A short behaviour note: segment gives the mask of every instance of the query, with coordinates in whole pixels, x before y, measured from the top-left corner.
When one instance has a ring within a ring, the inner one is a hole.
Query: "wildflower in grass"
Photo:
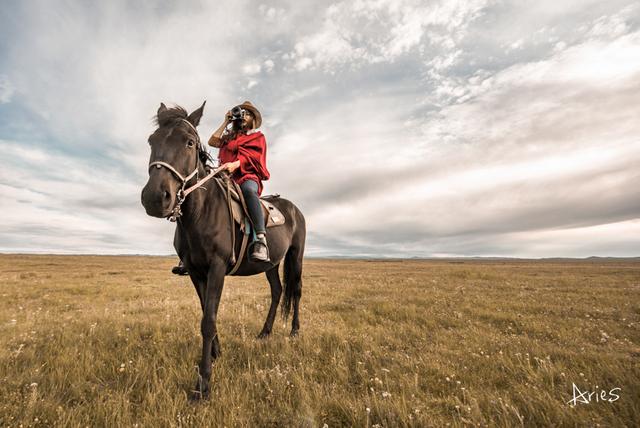
[[[383,391],[381,395],[382,395],[383,398],[387,398],[392,396],[391,395],[389,392],[385,391]]]

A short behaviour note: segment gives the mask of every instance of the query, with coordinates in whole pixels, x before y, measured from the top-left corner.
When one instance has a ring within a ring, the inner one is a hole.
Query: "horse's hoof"
[[[210,394],[206,393],[200,393],[202,392],[196,390],[192,390],[189,396],[189,400],[194,403],[208,400]]]
[[[299,330],[297,329],[293,330],[292,329],[289,336],[292,338],[298,337],[299,333]]]
[[[257,335],[257,339],[265,339],[269,337],[270,336],[270,332],[262,331]]]
[[[208,400],[210,395],[209,392],[209,388],[203,389],[205,390],[200,390],[198,385],[196,385],[196,389],[192,390],[190,396],[190,401],[197,402],[201,401]]]
[[[202,378],[203,377],[198,376],[194,387],[191,392],[190,397],[191,401],[200,401],[209,399],[210,391],[209,382]]]

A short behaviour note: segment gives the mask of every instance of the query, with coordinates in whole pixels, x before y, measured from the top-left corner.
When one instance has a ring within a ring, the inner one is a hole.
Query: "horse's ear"
[[[164,103],[161,103],[159,108],[157,112],[158,116],[159,115],[163,112],[167,110],[167,108]]]
[[[187,118],[187,119],[194,127],[198,125],[200,121],[203,114],[204,107],[206,103],[206,101],[204,101],[201,107],[192,112]]]

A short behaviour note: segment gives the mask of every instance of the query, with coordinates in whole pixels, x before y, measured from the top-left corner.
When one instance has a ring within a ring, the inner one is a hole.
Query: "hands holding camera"
[[[226,139],[235,138],[236,133],[243,133],[256,128],[261,124],[261,118],[260,114],[250,102],[246,101],[245,103],[234,107],[225,113],[224,121],[217,130],[213,133],[208,142],[209,145],[214,147],[219,148],[223,145]],[[240,166],[229,167],[228,171],[232,172]],[[233,124],[230,130],[229,124]]]

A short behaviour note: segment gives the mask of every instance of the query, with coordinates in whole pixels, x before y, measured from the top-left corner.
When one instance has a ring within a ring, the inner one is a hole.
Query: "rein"
[[[186,187],[188,182],[195,176],[197,178],[199,163],[200,163],[199,153],[196,154],[196,165],[194,170],[186,178],[171,165],[163,161],[154,161],[149,164],[149,169],[154,166],[159,169],[164,167],[171,171],[181,183],[181,187],[176,194],[177,199],[171,213],[167,218],[169,221],[174,222],[182,216],[181,206],[184,202],[187,196],[223,170],[221,167],[216,168],[193,185],[189,187]],[[188,125],[194,131],[197,139],[199,150],[201,146],[201,141],[198,133],[195,127],[190,122],[185,119],[180,120]]]

